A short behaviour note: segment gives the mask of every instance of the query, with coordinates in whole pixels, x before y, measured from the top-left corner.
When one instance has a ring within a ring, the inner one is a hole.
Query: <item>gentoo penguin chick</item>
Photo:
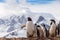
[[[34,33],[33,37],[37,37],[37,24],[34,24]]]
[[[40,26],[40,25],[35,24],[37,36],[37,40],[40,40],[41,37],[42,40],[43,36],[43,32]]]
[[[60,20],[59,23],[57,27],[58,33],[59,36],[60,32]]]
[[[41,24],[41,28],[43,32],[43,36],[46,37],[47,37],[47,30],[45,26],[45,24]]]
[[[40,32],[39,29],[40,31],[40,26],[36,24],[35,25],[35,29],[37,36],[38,39],[40,39]]]
[[[26,24],[21,25],[21,29],[22,28],[26,27],[27,33],[27,37],[32,37],[34,34],[34,29],[35,31],[34,27],[35,29],[32,19],[29,17],[28,16]]]
[[[50,37],[54,37],[56,32],[56,27],[55,20],[51,19],[50,22],[51,20],[49,32]]]
[[[42,29],[40,25],[37,25],[37,34],[38,38],[42,38],[41,39],[45,36],[42,34],[44,34]]]
[[[32,37],[34,33],[33,30],[34,32],[34,25],[32,19],[29,17],[28,16],[26,25],[27,31],[27,35],[28,37]]]

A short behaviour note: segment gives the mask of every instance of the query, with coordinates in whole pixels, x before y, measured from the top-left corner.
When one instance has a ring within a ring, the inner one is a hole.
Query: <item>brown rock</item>
[[[6,40],[6,38],[0,38],[0,40]]]
[[[28,40],[28,38],[23,38],[23,40]]]
[[[22,40],[22,38],[16,38],[16,40]]]

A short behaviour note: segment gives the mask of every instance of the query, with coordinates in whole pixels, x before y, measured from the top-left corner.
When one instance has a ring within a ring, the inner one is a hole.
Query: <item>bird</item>
[[[56,32],[56,23],[54,19],[49,20],[51,21],[50,25],[49,34],[50,37],[54,37]]]
[[[22,27],[20,28],[26,27],[27,33],[27,37],[32,37],[34,33],[34,24],[31,18],[29,17],[27,17],[27,21],[26,24],[22,25]]]
[[[60,20],[57,26],[58,34],[59,36],[60,33]]]
[[[40,26],[35,23],[35,27],[34,25],[36,33],[38,39],[40,39],[40,33],[39,29],[40,31]]]
[[[43,37],[47,37],[48,35],[47,34],[47,30],[45,26],[45,24],[41,24],[41,28],[43,32]]]

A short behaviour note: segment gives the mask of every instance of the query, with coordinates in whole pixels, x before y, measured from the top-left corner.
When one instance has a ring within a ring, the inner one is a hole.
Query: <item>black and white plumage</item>
[[[46,37],[48,36],[47,32],[48,32],[45,26],[45,24],[41,24],[41,28],[43,32],[43,36]]]
[[[32,20],[29,16],[27,19],[28,19],[26,23],[27,32],[27,36],[32,36],[33,34],[34,29],[34,25]]]
[[[50,25],[49,34],[51,37],[54,37],[56,33],[56,24],[54,19],[49,20],[51,21]]]
[[[60,34],[60,20],[57,26],[58,34],[59,36]]]

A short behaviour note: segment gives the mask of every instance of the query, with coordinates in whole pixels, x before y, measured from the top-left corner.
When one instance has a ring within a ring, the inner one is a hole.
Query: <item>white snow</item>
[[[20,30],[16,31],[18,35],[17,36],[13,35],[14,36],[10,35],[5,38],[13,38],[11,37],[16,38],[27,38],[27,34],[26,30],[22,29],[24,30]]]
[[[0,32],[0,37],[3,37],[9,33],[6,32]]]

